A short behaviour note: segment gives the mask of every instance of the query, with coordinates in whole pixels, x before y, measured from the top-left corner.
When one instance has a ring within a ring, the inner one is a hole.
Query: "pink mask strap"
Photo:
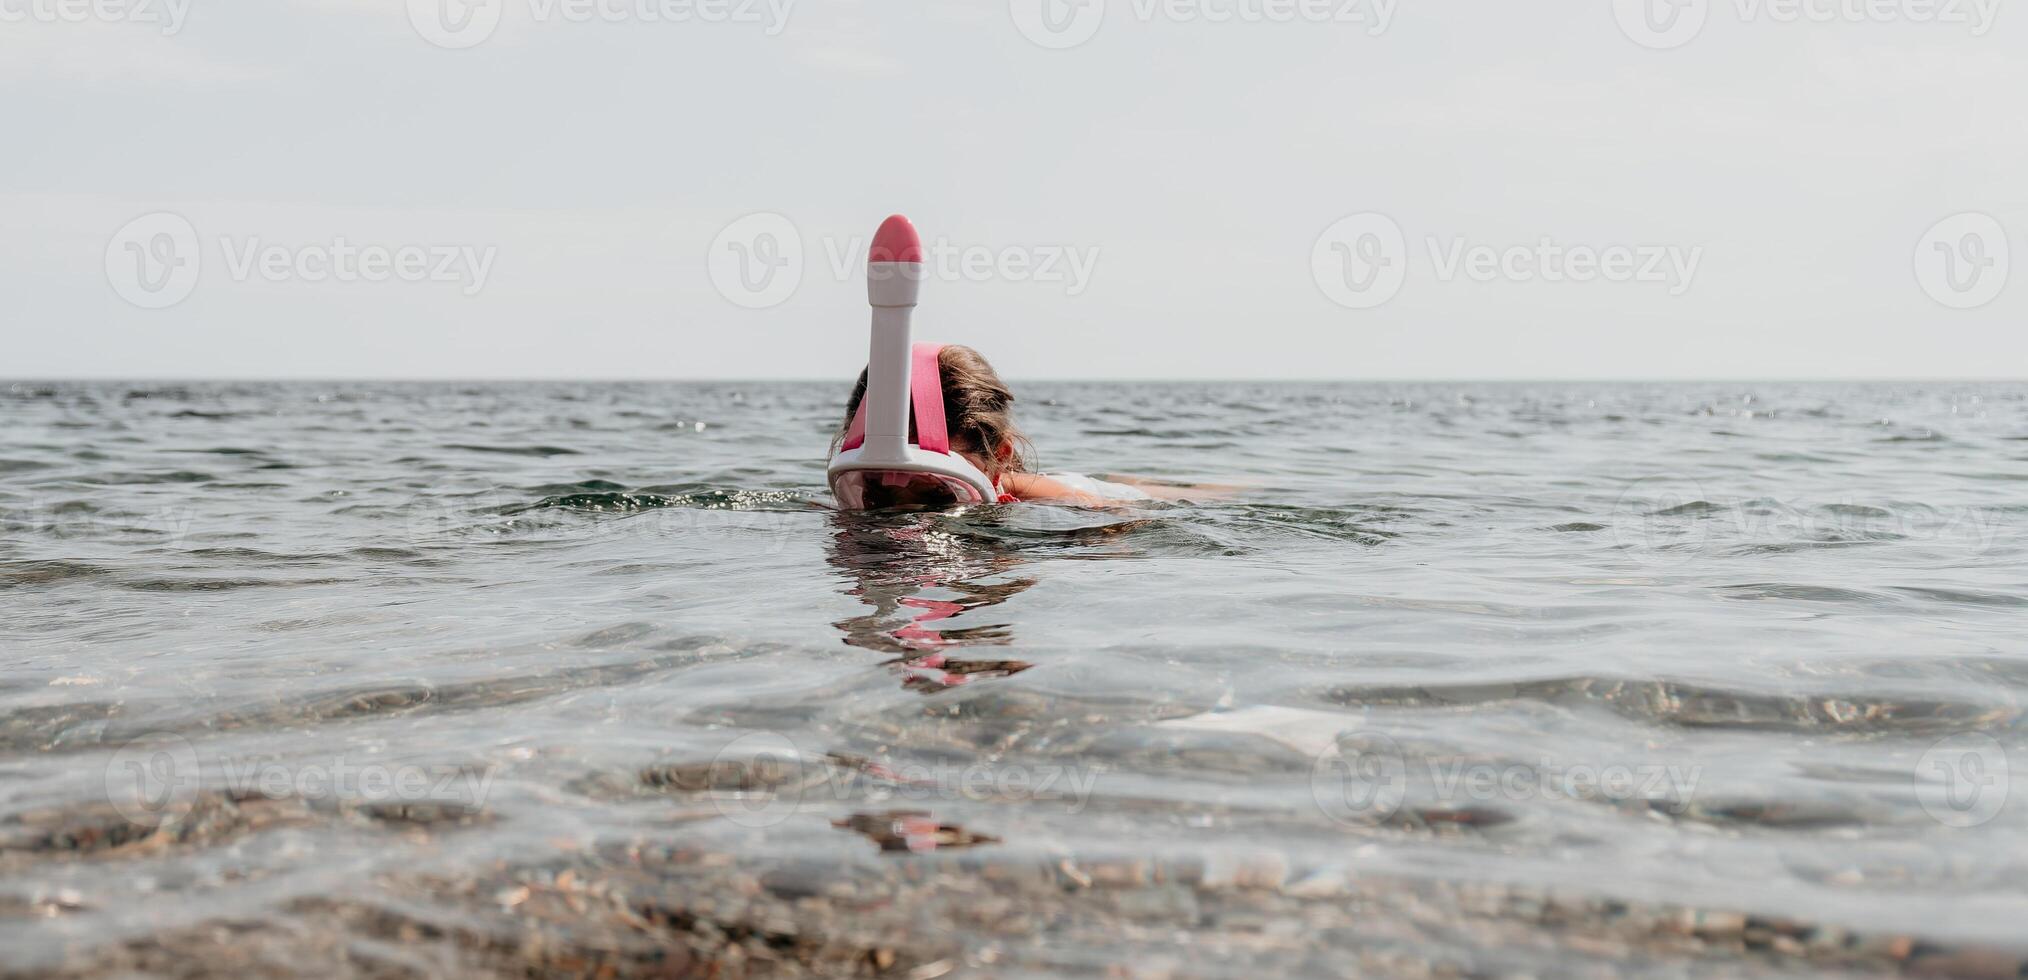
[[[949,441],[944,410],[939,361],[942,345],[925,343],[915,345],[912,352],[911,383],[917,446],[927,451],[949,455]],[[863,397],[849,425],[840,450],[853,450],[861,447],[865,440],[865,401]]]
[[[911,379],[917,440],[916,444],[923,450],[948,455],[950,450],[945,414],[939,363],[939,356],[943,345],[923,343],[914,346]]]
[[[849,424],[845,439],[841,444],[841,450],[851,450],[859,448],[865,443],[865,406],[863,396],[862,400]]]

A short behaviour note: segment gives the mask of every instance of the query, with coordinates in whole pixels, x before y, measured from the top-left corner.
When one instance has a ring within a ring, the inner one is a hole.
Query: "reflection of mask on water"
[[[924,273],[919,235],[907,219],[896,214],[885,221],[875,236],[868,262],[868,293],[873,309],[866,389],[837,456],[828,464],[827,479],[842,509],[865,509],[906,505],[941,505],[995,502],[1000,496],[994,481],[949,447],[938,358],[942,345],[911,343],[911,319]]]
[[[1006,646],[1014,641],[1007,621],[978,622],[960,617],[1006,603],[1035,585],[1037,579],[1011,575],[1026,563],[1016,554],[967,540],[952,531],[972,519],[961,513],[839,513],[830,518],[837,530],[828,549],[828,561],[854,581],[848,592],[873,608],[865,613],[834,622],[846,644],[895,656],[888,664],[904,672],[903,686],[926,694],[976,680],[1006,676],[1030,669],[1030,662],[1009,659],[971,659],[962,652],[970,648]]]

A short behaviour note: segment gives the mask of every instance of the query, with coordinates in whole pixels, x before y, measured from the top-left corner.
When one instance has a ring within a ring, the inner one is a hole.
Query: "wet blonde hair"
[[[944,345],[938,357],[946,423],[952,449],[975,456],[985,463],[982,468],[986,475],[996,479],[1005,473],[1027,473],[1033,448],[1012,419],[1013,394],[994,369],[975,349],[959,345]],[[834,454],[842,443],[867,389],[867,374],[863,369],[848,399],[843,422],[831,441]],[[999,454],[1003,445],[1008,451],[1004,458]]]

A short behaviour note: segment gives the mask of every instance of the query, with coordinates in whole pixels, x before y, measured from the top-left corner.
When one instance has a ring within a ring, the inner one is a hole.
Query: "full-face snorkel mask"
[[[897,214],[885,220],[874,238],[868,261],[868,293],[873,312],[866,390],[838,453],[829,463],[827,477],[841,509],[865,509],[914,504],[974,504],[999,500],[995,482],[949,446],[938,357],[942,344],[911,344],[911,320],[924,274],[921,240],[909,220]]]

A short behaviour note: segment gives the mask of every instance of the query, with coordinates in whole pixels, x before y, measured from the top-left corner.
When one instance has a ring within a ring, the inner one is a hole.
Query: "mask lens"
[[[982,502],[979,493],[967,483],[951,477],[930,473],[887,471],[854,471],[840,476],[835,489],[841,507],[847,509],[876,509],[896,507],[944,507]]]

